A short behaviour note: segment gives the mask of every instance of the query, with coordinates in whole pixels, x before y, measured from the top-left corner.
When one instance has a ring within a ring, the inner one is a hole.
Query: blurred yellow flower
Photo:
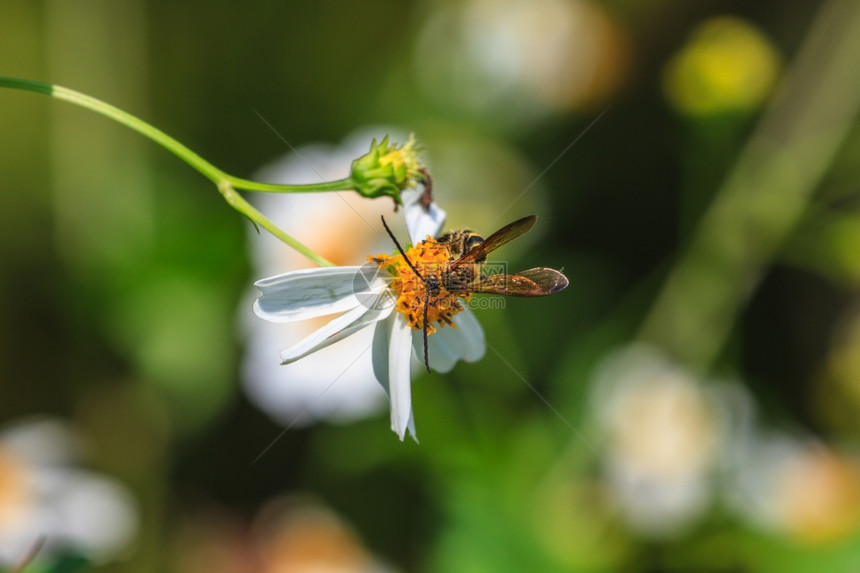
[[[706,21],[694,31],[689,41],[670,61],[665,70],[663,80],[664,91],[671,104],[683,113],[695,116],[705,116],[724,112],[749,110],[760,106],[770,93],[777,79],[781,65],[779,54],[767,38],[750,23],[735,17],[724,16]]]

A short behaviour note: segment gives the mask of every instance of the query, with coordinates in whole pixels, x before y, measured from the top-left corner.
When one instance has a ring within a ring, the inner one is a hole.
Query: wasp
[[[569,282],[566,276],[557,270],[541,267],[525,270],[513,274],[501,273],[483,277],[481,270],[489,253],[530,231],[537,221],[537,216],[531,215],[508,224],[485,239],[473,231],[466,229],[451,231],[440,236],[436,240],[448,248],[451,261],[441,274],[441,283],[448,292],[494,294],[521,297],[537,297],[550,295],[559,292],[568,286]]]
[[[383,225],[408,266],[424,284],[423,314],[424,356],[425,365],[430,372],[428,356],[428,309],[433,301],[438,300],[440,296],[465,296],[475,293],[522,297],[537,297],[550,295],[559,292],[568,286],[569,282],[566,276],[558,270],[542,267],[533,268],[515,273],[499,273],[485,276],[482,271],[488,255],[500,247],[530,231],[537,221],[537,216],[531,215],[508,224],[485,239],[472,230],[464,229],[451,231],[439,236],[435,241],[447,249],[449,260],[439,268],[425,268],[423,275],[409,258],[383,220]]]

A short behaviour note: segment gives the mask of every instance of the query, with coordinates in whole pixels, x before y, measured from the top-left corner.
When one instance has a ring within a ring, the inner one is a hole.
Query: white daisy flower
[[[416,438],[411,399],[411,361],[423,355],[424,283],[409,267],[402,255],[368,257],[369,263],[362,266],[329,267],[296,270],[255,282],[262,293],[254,305],[254,311],[260,318],[277,323],[289,323],[337,314],[330,322],[280,353],[283,363],[289,364],[367,328],[373,327],[372,362],[375,376],[390,398],[392,429],[402,440],[407,431]],[[465,307],[461,296],[443,290],[438,297],[430,297],[428,309],[429,366],[439,372],[449,372],[458,360],[477,361],[486,352],[483,330],[474,315]],[[446,213],[434,204],[426,211],[420,203],[418,192],[404,194],[404,214],[413,246],[405,251],[409,261],[418,269],[437,269],[448,260],[448,250],[433,239],[444,223]]]
[[[239,306],[239,316],[245,349],[242,365],[242,385],[248,399],[277,423],[296,428],[319,422],[347,423],[374,415],[387,404],[387,397],[374,376],[370,348],[374,329],[366,329],[294,363],[283,365],[272,359],[279,349],[286,348],[312,333],[327,321],[327,317],[293,323],[277,323],[262,321],[246,311],[260,292],[250,285]],[[263,193],[253,196],[254,205],[279,227],[285,229],[320,256],[340,266],[364,260],[366,254],[391,250],[391,240],[379,227],[379,215],[391,213],[391,202],[372,200],[347,192],[341,193],[276,194]],[[307,144],[267,165],[255,174],[252,179],[269,182],[307,182],[339,179],[349,174],[353,160],[367,152],[368,140],[382,141],[388,133],[394,141],[407,141],[408,134],[389,126],[361,128],[337,144]],[[249,227],[248,242],[255,275],[261,277],[274,275],[284,270],[316,266],[275,237]],[[412,218],[417,190],[402,191],[402,196],[410,207],[405,213]],[[398,236],[406,236],[406,226],[398,219],[393,226]],[[335,383],[336,391],[329,391]]]

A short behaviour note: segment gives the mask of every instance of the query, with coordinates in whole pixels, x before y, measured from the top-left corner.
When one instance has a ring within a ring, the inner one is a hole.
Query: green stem
[[[295,184],[291,185],[279,184],[271,184],[252,181],[224,174],[225,180],[229,182],[235,188],[251,191],[278,193],[332,192],[335,191],[350,191],[355,189],[355,184],[350,177],[342,179],[314,184]]]
[[[253,191],[290,193],[303,192],[322,192],[354,189],[354,184],[350,178],[317,184],[285,185],[260,183],[243,179],[227,174],[210,163],[178,141],[160,130],[124,111],[97,99],[64,87],[31,80],[0,76],[0,86],[43,94],[75,104],[112,119],[134,130],[160,145],[187,163],[215,184],[220,192],[232,207],[320,266],[334,266],[330,262],[317,255],[310,249],[282,231],[240,196],[234,189],[241,189]]]

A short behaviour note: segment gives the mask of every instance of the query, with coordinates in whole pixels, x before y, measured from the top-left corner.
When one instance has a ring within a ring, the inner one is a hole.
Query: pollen
[[[442,275],[446,272],[450,258],[450,252],[447,247],[429,236],[425,240],[406,250],[406,255],[422,277],[417,276],[401,254],[391,255],[378,255],[367,259],[393,275],[391,287],[397,295],[397,299],[395,309],[402,314],[413,329],[421,331],[424,327],[424,309],[428,283],[432,285],[427,305],[428,334],[436,333],[436,325],[456,327],[451,318],[465,308],[463,303],[471,298],[469,293],[454,293],[447,291],[443,285]]]

